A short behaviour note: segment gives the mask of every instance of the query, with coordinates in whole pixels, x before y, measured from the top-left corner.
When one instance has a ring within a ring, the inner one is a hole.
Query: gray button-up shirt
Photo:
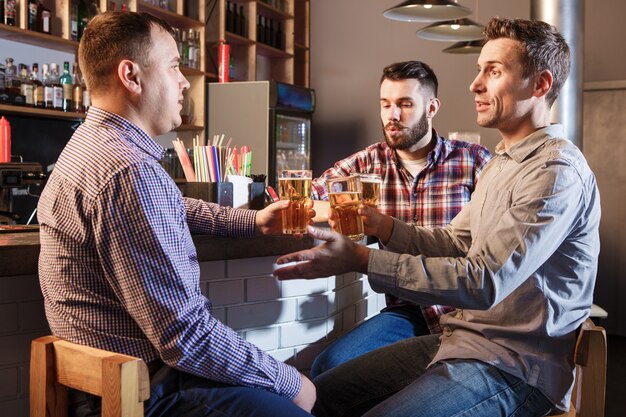
[[[599,249],[600,200],[595,178],[581,152],[569,141],[563,138],[563,126],[552,125],[535,132],[506,151],[502,142],[496,148],[497,155],[486,166],[471,199],[449,226],[433,229],[411,226],[396,220],[386,251],[371,251],[368,268],[369,280],[375,290],[424,304],[435,303],[456,306],[462,310],[441,317],[441,324],[444,329],[441,346],[433,362],[456,358],[480,359],[518,377],[541,390],[560,410],[568,409],[573,381],[573,356],[576,330],[590,313]]]

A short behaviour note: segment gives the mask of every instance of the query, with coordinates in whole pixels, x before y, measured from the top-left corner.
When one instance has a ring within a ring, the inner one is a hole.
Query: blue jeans
[[[149,417],[228,417],[311,417],[311,415],[300,408],[288,399],[263,389],[234,386],[209,380],[178,371],[167,366],[163,366],[151,379],[151,390],[150,397],[144,404],[144,416]],[[100,398],[78,392],[70,402],[72,406],[71,415],[77,417],[100,416]]]
[[[538,417],[547,415],[554,407],[543,394],[523,381],[488,364],[474,360],[456,360],[441,362],[426,369],[438,349],[438,336],[430,335],[405,340],[371,352],[337,367],[322,374],[314,380],[317,390],[318,399],[313,413],[320,417],[346,417],[350,416],[379,417]]]
[[[312,365],[310,372],[311,377],[315,378],[322,373],[341,364],[378,348],[412,337],[430,334],[428,327],[418,306],[406,305],[383,310],[377,315],[362,323],[335,341],[317,356]]]

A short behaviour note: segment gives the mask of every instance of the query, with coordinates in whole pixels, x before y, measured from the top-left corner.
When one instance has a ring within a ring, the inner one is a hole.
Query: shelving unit
[[[284,0],[285,11],[259,0],[232,0],[238,9],[242,6],[246,20],[247,37],[226,31],[227,0],[208,0],[210,5],[207,19],[206,36],[207,40],[206,67],[211,73],[207,74],[209,81],[216,81],[218,69],[217,47],[220,40],[224,39],[230,46],[233,63],[233,73],[230,78],[235,81],[273,80],[309,87],[309,0]],[[280,49],[261,42],[257,37],[257,28],[259,17],[270,19],[280,25],[284,35],[284,49]]]

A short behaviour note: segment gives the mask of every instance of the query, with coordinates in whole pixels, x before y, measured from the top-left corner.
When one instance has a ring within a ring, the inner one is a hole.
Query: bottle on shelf
[[[13,62],[14,62],[13,58],[9,57],[6,58],[5,73],[5,93],[9,96],[9,100],[16,104],[23,104],[23,100],[20,96],[20,85],[17,72],[17,69]]]
[[[69,62],[65,60],[64,65],[64,69],[62,74],[59,79],[59,83],[61,84],[62,88],[62,110],[66,112],[73,111],[73,107],[72,98],[73,94],[72,87],[72,79],[71,75],[69,71]]]
[[[45,97],[44,96],[44,87],[43,83],[39,79],[39,68],[38,63],[33,63],[30,78],[30,80],[33,85],[33,105],[38,108],[43,108],[45,104],[44,101]]]
[[[53,103],[54,93],[53,86],[50,79],[49,64],[43,64],[42,69],[42,81],[44,92],[44,107],[49,109],[53,109]]]
[[[244,13],[244,9],[243,5],[239,5],[239,31],[241,36],[246,37],[248,36],[247,19]]]
[[[229,1],[227,1],[226,6],[226,31],[229,32],[234,33],[234,25],[233,4]]]
[[[44,6],[43,2],[39,0],[37,11],[37,31],[44,33],[51,34],[51,25],[52,15],[51,10]]]
[[[238,35],[241,35],[240,23],[238,9],[237,5],[233,3],[230,3],[230,4],[232,8],[232,33],[234,33]]]
[[[29,78],[28,71],[28,66],[20,63],[20,79],[19,77],[20,85],[20,93],[24,98],[24,103],[26,106],[33,107],[33,85]]]
[[[270,46],[274,47],[274,38],[273,23],[273,19],[270,19],[266,18],[265,33],[265,43],[269,45]]]
[[[52,108],[56,110],[63,110],[63,88],[59,81],[58,65],[55,63],[50,63],[50,83],[52,87],[53,94],[52,101]]]
[[[258,14],[257,19],[257,42],[264,43],[265,43],[265,17]]]
[[[218,48],[218,80],[220,83],[229,82],[230,70],[230,45],[227,44],[225,40],[220,40]]]
[[[274,43],[276,48],[281,50],[285,50],[285,34],[283,30],[282,29],[282,25],[280,21],[277,24],[277,29],[275,33],[275,39]]]
[[[77,62],[73,62],[73,68],[71,77],[72,81],[72,106],[71,111],[78,112],[84,112],[82,101],[83,101],[83,89],[82,85],[80,81],[80,76]]]
[[[82,104],[83,112],[85,112],[86,113],[90,106],[90,94],[88,90],[83,76],[79,72],[80,76],[80,81],[82,89]]]
[[[195,68],[196,57],[196,53],[195,38],[193,29],[189,29],[188,32],[187,38],[188,42],[188,55],[187,66],[191,68]]]
[[[37,30],[37,14],[39,5],[39,1],[37,0],[28,0],[28,18],[27,27],[28,29],[33,31]]]
[[[11,26],[15,26],[16,24],[17,4],[17,0],[4,0],[4,24]]]
[[[181,61],[183,65],[188,66],[189,60],[189,45],[187,37],[187,31],[183,30],[181,30],[182,40],[182,48]]]

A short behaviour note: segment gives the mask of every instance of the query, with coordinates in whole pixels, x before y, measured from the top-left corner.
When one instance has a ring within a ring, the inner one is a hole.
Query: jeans
[[[550,401],[540,392],[520,379],[504,372],[491,365],[475,360],[456,360],[441,362],[426,369],[438,349],[438,336],[430,335],[405,340],[371,352],[337,367],[322,374],[314,380],[319,398],[313,411],[316,416],[346,417],[350,416],[383,417],[494,417],[500,416],[521,417],[538,417],[547,415],[553,407]]]
[[[179,371],[164,365],[151,379],[151,388],[150,397],[144,404],[144,416],[149,417],[206,417],[210,416],[223,417],[311,417],[311,415],[294,404],[291,400],[263,389],[234,386],[209,380]],[[71,416],[100,416],[100,403],[99,398],[87,394],[80,393],[73,395],[71,402]]]
[[[316,357],[311,367],[310,374],[313,379],[322,373],[352,359],[379,348],[411,337],[431,334],[430,333],[419,306],[407,305],[387,309],[382,311],[377,315],[362,323],[347,333],[330,345]]]

